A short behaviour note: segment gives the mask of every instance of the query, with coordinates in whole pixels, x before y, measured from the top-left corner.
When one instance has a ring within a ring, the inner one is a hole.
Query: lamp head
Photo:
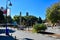
[[[9,6],[12,6],[12,3],[10,2]]]

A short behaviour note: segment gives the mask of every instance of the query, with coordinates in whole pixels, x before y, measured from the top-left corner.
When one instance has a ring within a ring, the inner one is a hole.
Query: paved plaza
[[[15,32],[9,34],[12,35],[13,38],[15,38],[15,35],[17,39],[20,40],[60,40],[60,38],[53,36],[46,35],[38,33],[34,33],[27,31],[18,30],[15,28],[16,29],[12,28],[8,28],[15,31]],[[56,27],[53,28],[53,30],[50,26],[46,31],[48,32],[52,32],[55,33],[60,34],[60,29],[59,29]],[[6,29],[2,27],[3,28],[0,28],[1,29]],[[5,34],[0,34],[0,35],[4,35]]]

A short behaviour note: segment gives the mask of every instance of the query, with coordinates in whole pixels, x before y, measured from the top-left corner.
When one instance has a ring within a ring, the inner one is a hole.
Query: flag
[[[3,14],[7,14],[7,10],[5,10],[7,9],[3,10]]]
[[[10,14],[10,9],[9,8],[6,10],[7,9],[3,10],[3,15],[6,15],[6,13],[8,17]]]
[[[8,7],[7,12],[7,16],[11,15],[10,14],[10,9]]]

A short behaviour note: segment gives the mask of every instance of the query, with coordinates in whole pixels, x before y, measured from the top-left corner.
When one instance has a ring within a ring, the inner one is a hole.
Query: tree
[[[24,16],[25,20],[26,20],[26,24],[29,26],[33,26],[31,25],[35,24],[36,21],[38,21],[38,18],[34,16],[30,15],[28,16]]]
[[[33,26],[33,32],[41,32],[46,30],[47,29],[46,25],[42,24],[37,24]]]
[[[4,23],[4,19],[5,21],[4,17],[3,12],[0,8],[0,23]]]
[[[47,20],[51,22],[51,24],[52,22],[54,26],[55,22],[56,24],[59,19],[60,21],[60,2],[53,4],[52,6],[47,9],[46,14],[47,12],[46,16]]]
[[[30,15],[28,16],[21,16],[21,23],[25,25],[32,26],[34,24],[35,24],[36,21],[38,21],[38,18],[34,16]],[[13,20],[17,22],[19,25],[20,20],[20,16],[16,15],[13,17]]]
[[[26,12],[26,16],[29,16],[29,14],[30,13]]]
[[[29,26],[34,26],[32,25],[36,23],[35,22],[39,19],[37,17],[30,15],[26,16],[24,16],[25,22],[25,26],[28,27],[28,31],[29,30]]]
[[[11,16],[7,16],[7,21],[8,23],[12,23],[13,20],[12,20]]]
[[[19,16],[15,15],[13,18],[13,20],[17,22],[18,25],[20,21]]]
[[[42,23],[42,20],[40,16],[38,19],[38,23]]]

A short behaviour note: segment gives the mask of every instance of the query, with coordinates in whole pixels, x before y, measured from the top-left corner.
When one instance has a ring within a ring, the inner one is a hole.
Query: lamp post
[[[6,35],[9,35],[9,32],[7,26],[8,28],[7,21],[7,11],[6,13]],[[12,5],[10,0],[6,0],[6,12],[8,8],[8,2],[10,2],[9,6],[13,6]]]
[[[21,25],[21,11],[20,13],[20,27]]]

